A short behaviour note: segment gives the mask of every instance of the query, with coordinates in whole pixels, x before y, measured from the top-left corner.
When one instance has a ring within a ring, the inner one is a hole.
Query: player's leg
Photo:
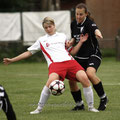
[[[79,82],[81,82],[81,83],[83,87],[83,92],[87,102],[88,106],[88,110],[94,112],[100,112],[94,108],[94,104],[93,93],[92,87],[90,86],[90,82],[85,72],[86,71],[81,70],[76,73],[76,77]]]
[[[72,95],[75,102],[76,102],[76,105],[72,110],[76,111],[74,110],[84,110],[85,109],[84,104],[82,98],[81,90],[79,88],[77,84],[79,82],[73,81],[74,82],[70,81],[69,84],[71,92]],[[84,61],[81,62],[79,59],[76,58],[76,60],[85,70],[87,66],[87,61],[82,62]],[[81,105],[81,106],[80,107],[80,105]]]
[[[78,82],[72,81],[74,82],[70,81],[69,84],[71,92],[72,95],[75,102],[76,102],[76,105],[72,110],[76,111],[74,110],[84,110],[85,108],[83,103],[81,91],[78,86],[77,83]],[[77,58],[75,59],[86,71],[87,65],[87,60],[82,61],[84,60],[81,61],[81,60]],[[80,105],[82,106],[79,106]]]
[[[49,76],[48,80],[41,93],[40,98],[39,100],[37,109],[29,113],[32,114],[37,114],[41,112],[43,108],[50,96],[49,86],[52,81],[59,79],[59,75],[56,73],[51,73]]]
[[[80,110],[84,110],[85,109],[84,106],[81,94],[81,91],[78,86],[76,81],[73,81],[69,80],[69,84],[71,92],[72,95],[74,100],[75,100],[76,106],[71,110],[75,111]]]
[[[101,81],[96,75],[96,69],[92,67],[88,67],[86,72],[90,80],[91,81],[96,92],[100,98],[100,104],[98,108],[98,110],[105,110],[106,109],[106,105],[108,101],[108,99],[105,92]]]
[[[5,90],[1,85],[0,88],[0,101],[1,107],[6,115],[7,119],[10,120],[16,120],[16,116],[11,103],[10,102],[9,98]]]
[[[89,58],[88,63],[87,69],[86,72],[90,80],[91,81],[96,92],[100,98],[100,104],[98,108],[98,110],[105,110],[106,109],[106,105],[108,101],[108,99],[105,92],[101,81],[96,75],[97,70],[101,63],[101,59],[97,57],[92,56],[92,57]]]

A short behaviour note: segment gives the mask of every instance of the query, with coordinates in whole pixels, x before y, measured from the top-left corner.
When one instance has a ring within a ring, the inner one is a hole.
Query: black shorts
[[[88,67],[92,67],[96,69],[96,72],[101,63],[101,59],[98,58],[94,56],[90,56],[92,57],[89,57],[89,59],[82,60],[77,58],[74,59],[86,70]]]

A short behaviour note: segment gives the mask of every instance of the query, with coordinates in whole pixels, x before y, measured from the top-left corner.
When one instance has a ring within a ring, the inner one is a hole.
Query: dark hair
[[[91,13],[89,12],[87,7],[86,4],[82,3],[79,4],[75,7],[79,9],[80,9],[84,8],[86,14],[87,13],[88,14],[87,17],[93,21],[94,21],[94,18],[91,17]]]
[[[80,9],[84,8],[85,9],[85,13],[89,13],[88,12],[87,6],[83,3],[81,3],[77,5],[76,8]]]

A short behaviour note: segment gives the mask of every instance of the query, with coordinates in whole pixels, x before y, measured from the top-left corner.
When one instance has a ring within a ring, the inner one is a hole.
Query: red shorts
[[[70,80],[76,80],[74,81],[78,80],[76,78],[76,73],[80,70],[84,70],[84,69],[79,63],[78,64],[76,60],[68,60],[70,61],[59,62],[51,63],[49,67],[49,75],[52,73],[56,73],[60,76],[60,80],[62,80],[62,81],[66,78]]]

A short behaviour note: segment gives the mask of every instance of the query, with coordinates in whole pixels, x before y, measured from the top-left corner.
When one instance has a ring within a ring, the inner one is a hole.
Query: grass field
[[[18,120],[70,120],[119,120],[120,118],[120,62],[115,62],[117,61],[113,58],[104,58],[100,67],[97,73],[97,74],[103,82],[104,88],[108,96],[109,100],[109,102],[106,110],[102,112],[96,113],[88,112],[86,102],[85,102],[85,106],[86,110],[85,111],[81,111],[73,112],[71,110],[75,104],[70,93],[70,92],[67,80],[64,81],[66,87],[65,91],[63,95],[57,97],[55,96],[51,96],[46,105],[44,108],[42,113],[37,115],[30,115],[29,112],[33,110],[37,107],[37,105],[41,91],[48,77],[47,75],[48,71],[46,63],[16,63],[6,66],[2,64],[0,64],[0,84],[2,84],[5,88],[8,94],[14,109],[16,113],[17,119]],[[96,93],[94,92],[95,103],[95,107],[97,108],[99,104],[99,99]],[[0,112],[0,120],[6,120],[5,114],[1,111]],[[79,83],[80,88],[82,88],[80,84]],[[83,97],[84,101],[85,101],[84,96]]]

